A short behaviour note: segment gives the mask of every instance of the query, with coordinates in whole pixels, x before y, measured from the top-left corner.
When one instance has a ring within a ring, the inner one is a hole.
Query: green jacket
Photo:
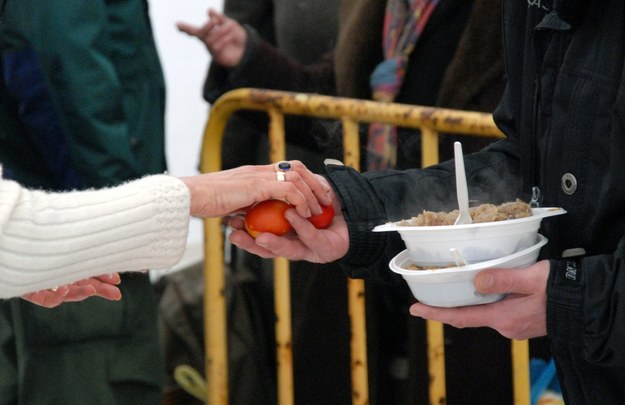
[[[0,158],[5,174],[28,186],[49,189],[88,188],[115,184],[150,173],[165,171],[164,134],[164,81],[154,42],[145,0],[45,0],[0,0]],[[124,299],[112,303],[98,298],[79,303],[65,304],[53,310],[41,308],[19,299],[0,303],[0,395],[0,404],[160,404],[163,365],[157,325],[156,300],[147,275],[125,275],[121,286]]]
[[[3,52],[4,67],[21,52],[32,49],[35,61],[40,65],[54,110],[58,113],[59,125],[69,155],[83,187],[98,187],[117,183],[149,173],[159,173],[165,171],[164,136],[164,118],[165,98],[164,81],[154,42],[145,0],[131,0],[115,1],[52,0],[43,2],[34,0],[0,0],[5,3],[0,30]],[[14,177],[28,185],[50,187],[49,175],[32,143],[34,138],[42,135],[6,133],[4,126],[0,130],[0,159],[5,167],[15,173]],[[19,103],[29,102],[14,92],[24,89],[10,89],[9,96]],[[19,159],[15,159],[15,151],[19,151]]]

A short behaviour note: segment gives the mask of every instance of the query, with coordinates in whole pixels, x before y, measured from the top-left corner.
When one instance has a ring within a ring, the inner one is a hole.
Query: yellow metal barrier
[[[420,128],[422,133],[423,166],[428,166],[438,162],[438,133],[453,133],[502,138],[502,133],[495,127],[491,114],[408,105],[258,89],[238,89],[225,94],[212,106],[204,134],[200,168],[203,173],[221,170],[221,143],[225,127],[231,114],[238,110],[251,110],[266,111],[269,116],[270,161],[276,162],[285,159],[284,118],[286,114],[341,120],[343,129],[344,163],[358,170],[360,159],[358,123],[382,122],[404,127]],[[220,219],[213,218],[204,220],[205,250],[205,302],[204,306],[205,328],[207,404],[228,404],[226,320],[224,289],[223,235]],[[278,400],[280,405],[294,404],[291,341],[291,325],[289,269],[287,260],[279,258],[274,261],[274,281],[277,321],[276,327],[278,380]],[[348,301],[351,326],[352,404],[369,404],[363,280],[348,280]],[[427,326],[430,404],[446,404],[443,324],[428,321]],[[514,405],[526,405],[530,404],[529,363],[528,341],[512,341]]]

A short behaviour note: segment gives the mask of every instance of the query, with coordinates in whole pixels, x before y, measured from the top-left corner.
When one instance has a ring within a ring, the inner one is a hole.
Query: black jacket
[[[494,117],[507,138],[466,159],[471,198],[497,203],[518,197],[529,200],[533,187],[539,187],[541,206],[562,206],[569,214],[543,221],[541,231],[550,241],[540,254],[551,261],[551,273],[548,285],[547,328],[567,404],[625,404],[625,302],[619,299],[625,291],[625,179],[625,85],[623,81],[625,50],[625,4],[620,0],[598,2],[568,1],[540,2],[504,1],[504,23],[508,82],[505,94]],[[342,199],[350,233],[350,249],[342,264],[351,276],[390,278],[387,261],[404,247],[398,236],[369,232],[374,226],[386,221],[408,217],[423,209],[447,209],[455,206],[453,164],[445,163],[427,170],[374,172],[361,175],[345,167],[328,167],[329,176]],[[571,248],[584,248],[586,255],[572,259],[562,259],[562,252]]]

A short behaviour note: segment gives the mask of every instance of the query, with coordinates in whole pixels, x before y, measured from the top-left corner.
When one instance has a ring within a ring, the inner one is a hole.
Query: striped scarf
[[[383,47],[385,60],[378,65],[373,72],[370,79],[374,100],[384,102],[393,102],[400,90],[404,80],[408,60],[431,15],[439,0],[387,0],[383,31]],[[371,170],[394,167],[396,163],[397,134],[395,126],[382,123],[372,123],[369,127],[367,146],[367,168]]]

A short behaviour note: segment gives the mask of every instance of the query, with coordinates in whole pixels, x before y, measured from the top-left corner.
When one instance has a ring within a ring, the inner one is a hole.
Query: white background
[[[206,21],[208,8],[211,7],[222,10],[222,0],[149,0],[150,12],[157,45],[165,76],[167,94],[166,115],[166,143],[169,173],[178,176],[189,175],[198,173],[199,156],[204,125],[208,116],[209,106],[201,97],[202,86],[210,58],[205,46],[196,39],[179,32],[175,26],[175,22],[182,21],[198,25]],[[201,220],[193,219],[191,224],[188,245],[188,253],[180,265],[184,266],[186,261],[199,259],[202,236]]]

